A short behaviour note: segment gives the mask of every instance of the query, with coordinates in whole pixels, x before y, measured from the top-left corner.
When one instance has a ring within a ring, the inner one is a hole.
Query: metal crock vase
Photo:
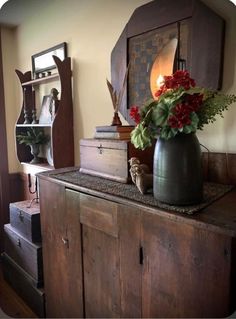
[[[153,187],[154,197],[160,201],[172,205],[189,205],[196,204],[202,201],[203,193],[203,176],[200,145],[195,133],[189,134],[179,134],[168,140],[159,138],[156,143],[154,156],[153,179]]]
[[[40,145],[38,144],[32,144],[30,145],[31,151],[32,156],[33,154],[33,158],[30,163],[32,164],[36,164],[40,163],[40,158],[38,156],[40,152]]]

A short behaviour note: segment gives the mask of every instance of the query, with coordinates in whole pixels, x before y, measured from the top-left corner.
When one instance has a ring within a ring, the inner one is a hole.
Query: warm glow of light
[[[160,74],[157,79],[156,82],[157,88],[160,88],[163,83],[164,79],[162,75]]]

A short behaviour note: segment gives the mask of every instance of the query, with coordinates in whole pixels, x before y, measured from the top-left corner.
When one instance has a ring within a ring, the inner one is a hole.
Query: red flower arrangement
[[[196,87],[195,81],[190,77],[188,71],[177,71],[172,76],[165,76],[162,85],[155,95],[156,99],[149,100],[141,109],[134,105],[130,110],[130,115],[137,125],[131,134],[131,140],[135,147],[143,149],[152,144],[152,140],[159,136],[165,139],[173,138],[176,134],[183,133],[187,134],[195,132],[198,129],[202,129],[204,125],[215,121],[215,116],[219,113],[222,117],[222,112],[231,104],[236,101],[236,95],[226,95],[218,92],[203,88]]]

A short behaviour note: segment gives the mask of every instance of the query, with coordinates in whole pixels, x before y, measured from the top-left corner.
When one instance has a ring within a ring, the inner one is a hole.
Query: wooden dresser
[[[231,191],[210,205],[194,215],[187,215],[150,206],[122,196],[99,191],[80,184],[76,179],[71,180],[67,177],[63,180],[58,177],[76,173],[77,168],[71,168],[39,173],[41,222],[43,246],[44,277],[47,317],[104,317],[136,317],[226,317],[236,309],[236,240],[236,190]]]

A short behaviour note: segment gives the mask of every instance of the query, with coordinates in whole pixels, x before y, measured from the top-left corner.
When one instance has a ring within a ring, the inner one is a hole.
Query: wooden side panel
[[[224,153],[204,152],[202,158],[203,162],[204,174],[204,179],[211,182],[226,184],[231,184],[235,185],[236,183],[236,154],[226,153]]]
[[[174,222],[145,212],[142,216],[143,229],[142,230],[142,235],[144,250],[144,263],[142,289],[142,317],[224,317],[230,314],[229,304],[230,288],[231,239],[229,237],[193,227],[193,226]]]
[[[0,251],[3,252],[3,240],[4,234],[3,225],[9,222],[9,204],[10,200],[9,183],[8,161],[7,140],[6,125],[5,106],[4,85],[3,72],[2,55],[1,32],[1,26],[0,28],[0,148],[1,152],[0,169]]]
[[[119,246],[118,239],[103,232],[87,226],[83,226],[83,249],[84,271],[84,285],[85,307],[85,313],[87,318],[115,318],[120,317],[120,284],[119,279],[120,275],[119,266]]]
[[[73,192],[66,192],[63,186],[40,180],[40,203],[43,251],[44,267],[45,288],[46,304],[46,313],[47,317],[57,317],[62,318],[79,317],[83,317],[82,294],[82,277],[81,262],[80,229],[79,216],[77,208],[78,202]]]

